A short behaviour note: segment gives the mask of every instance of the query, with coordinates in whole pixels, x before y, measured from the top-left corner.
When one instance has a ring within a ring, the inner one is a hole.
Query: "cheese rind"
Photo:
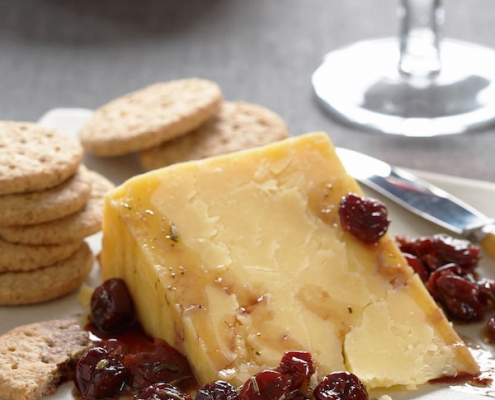
[[[108,194],[105,201],[101,262],[103,278],[124,277],[133,296],[141,324],[150,335],[162,338],[186,354],[200,383],[222,378],[239,385],[257,371],[277,366],[285,350],[306,350],[314,356],[319,378],[332,371],[347,369],[355,373],[370,387],[420,384],[441,376],[460,373],[477,374],[478,368],[468,350],[407,264],[390,236],[386,235],[376,244],[363,244],[341,228],[337,211],[340,199],[349,192],[363,194],[356,182],[347,174],[325,133],[312,133],[260,148],[204,160],[174,165],[133,178]]]

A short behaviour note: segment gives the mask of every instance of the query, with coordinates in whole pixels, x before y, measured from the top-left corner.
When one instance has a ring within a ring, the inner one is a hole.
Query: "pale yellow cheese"
[[[346,369],[355,373],[370,387],[420,384],[434,378],[465,372],[476,375],[478,368],[469,352],[407,264],[389,235],[384,236],[377,244],[363,244],[341,228],[337,212],[340,198],[349,192],[362,193],[356,182],[346,173],[325,133],[312,133],[261,148],[205,160],[174,165],[133,178],[108,194],[105,202],[101,262],[103,279],[118,276],[125,279],[135,300],[140,320],[148,333],[164,339],[186,354],[200,383],[222,378],[240,385],[251,374],[277,365],[286,350],[307,350],[316,360],[318,378],[332,371]]]

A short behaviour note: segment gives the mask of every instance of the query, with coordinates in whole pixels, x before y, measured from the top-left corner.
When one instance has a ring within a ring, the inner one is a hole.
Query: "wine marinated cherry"
[[[117,332],[128,326],[132,325],[135,321],[135,312],[132,298],[124,281],[119,278],[113,278],[106,281],[95,289],[92,295],[90,304],[91,308],[91,314],[90,318],[92,323],[102,332],[108,333],[113,332]]]
[[[126,383],[128,375],[128,371],[120,361],[115,358],[105,349],[101,347],[95,347],[88,350],[79,360],[76,366],[74,378],[75,386],[79,392],[82,400],[92,400],[117,397],[124,387]]]
[[[246,381],[239,393],[239,400],[252,400],[256,399],[265,400],[275,400],[284,399],[290,392],[290,377],[286,376],[275,370],[266,370],[256,374]]]
[[[144,389],[134,398],[137,400],[192,400],[191,396],[171,384],[167,383],[156,383]]]
[[[112,338],[105,340],[101,343],[101,347],[108,351],[110,355],[118,359],[118,360],[122,360],[129,352],[129,349],[127,345],[119,340],[117,339]]]
[[[338,211],[341,224],[343,229],[350,233],[361,241],[367,243],[372,243],[377,241],[387,232],[390,222],[388,219],[388,211],[385,205],[379,201],[368,197],[362,197],[353,193],[349,193],[341,199]]]
[[[166,341],[159,339],[154,339],[152,350],[139,352],[130,354],[124,357],[123,362],[131,373],[130,384],[133,389],[142,389],[158,382],[180,382],[180,387],[185,387],[193,381],[192,372],[185,356],[170,346]]]
[[[277,371],[291,378],[290,389],[295,390],[301,387],[304,383],[308,383],[312,375],[315,371],[313,359],[309,352],[299,351],[289,351],[284,354],[278,367]]]
[[[195,397],[195,400],[238,400],[239,397],[234,386],[229,383],[224,381],[219,380],[217,381],[211,382],[204,385],[199,389]]]
[[[325,376],[322,380],[316,387],[313,392],[313,395],[316,400],[368,400],[368,393],[364,384],[353,373],[345,372],[335,372]]]

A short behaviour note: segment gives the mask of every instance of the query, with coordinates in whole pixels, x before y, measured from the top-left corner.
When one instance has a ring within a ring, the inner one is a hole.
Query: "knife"
[[[341,148],[336,148],[337,154],[349,174],[362,183],[414,213],[430,221],[435,223],[451,232],[478,243],[490,255],[495,257],[495,220],[489,218],[471,206],[443,190],[417,177],[413,174],[374,158],[352,150]]]

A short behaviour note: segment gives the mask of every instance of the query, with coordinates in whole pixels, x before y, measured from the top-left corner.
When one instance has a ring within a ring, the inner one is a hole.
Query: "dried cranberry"
[[[353,193],[349,193],[341,199],[338,212],[341,223],[344,230],[349,232],[360,240],[367,243],[371,243],[375,242],[383,236],[387,231],[390,222],[388,219],[388,211],[385,205],[377,200],[371,198],[363,197]]]
[[[353,373],[345,372],[338,372],[332,373],[324,377],[320,383],[316,387],[312,393],[316,400],[368,400],[368,393],[364,384]]]
[[[277,369],[279,372],[290,377],[291,381],[290,389],[293,390],[300,388],[303,383],[307,383],[312,375],[315,371],[313,359],[310,353],[302,351],[289,351],[284,354]]]
[[[482,297],[478,286],[457,272],[464,271],[453,263],[437,270],[431,274],[426,286],[432,295],[443,307],[449,317],[460,322],[468,322],[479,321],[484,317],[485,307],[481,299]]]
[[[135,398],[138,400],[192,400],[191,396],[186,393],[182,391],[178,388],[168,383],[157,383],[147,387],[138,394]]]
[[[495,317],[491,317],[487,322],[486,324],[487,330],[488,339],[490,343],[495,344]]]
[[[428,271],[424,265],[419,259],[419,258],[415,256],[408,253],[403,253],[403,255],[407,262],[410,267],[416,272],[423,282],[427,281],[429,277],[429,275]]]
[[[470,276],[468,272],[456,264],[452,263],[448,263],[450,264],[446,264],[432,272],[430,275],[426,286],[429,287],[436,284],[436,279],[441,276],[446,274],[455,275],[466,278]]]
[[[123,361],[126,366],[132,373],[132,378],[130,384],[133,389],[142,389],[157,382],[175,382],[182,387],[185,387],[192,382],[192,374],[187,359],[180,353],[163,340],[155,339],[153,344],[153,348],[149,351],[143,351],[127,355]]]
[[[494,281],[490,279],[483,278],[477,282],[477,284],[479,288],[481,296],[481,298],[485,305],[492,307],[495,307],[495,281]]]
[[[415,238],[410,238],[400,235],[395,238],[402,252],[411,254],[419,258],[423,264],[427,267],[430,272],[449,263],[454,263],[467,270],[472,270],[477,266],[480,257],[479,252],[479,248],[468,241],[457,239],[444,234],[438,234],[431,237],[426,236]]]
[[[479,251],[479,247],[466,240],[456,239],[447,235],[434,235],[434,245],[436,249],[437,257],[441,260],[441,264],[454,263],[467,270],[471,270],[477,266],[480,258]]]
[[[135,313],[132,298],[124,281],[119,278],[113,278],[106,281],[95,289],[91,298],[91,321],[97,328],[103,332],[116,332],[128,326],[132,325],[135,321]]]
[[[218,381],[211,382],[204,385],[199,389],[195,397],[195,400],[238,400],[238,395],[233,385],[225,381],[217,380]]]
[[[431,237],[426,237],[410,238],[399,234],[396,238],[397,243],[401,251],[404,253],[410,254],[417,257],[424,265],[428,272],[430,272],[437,268],[441,266],[436,256],[436,253],[434,249],[433,242]]]
[[[79,392],[83,400],[90,400],[117,397],[124,387],[129,373],[122,363],[108,353],[108,351],[101,347],[95,347],[88,350],[79,360],[76,366],[74,378],[75,386]]]
[[[245,382],[240,391],[239,396],[239,400],[251,400],[255,399],[272,400],[284,399],[290,392],[290,378],[277,371],[271,370],[265,370],[253,376]]]

